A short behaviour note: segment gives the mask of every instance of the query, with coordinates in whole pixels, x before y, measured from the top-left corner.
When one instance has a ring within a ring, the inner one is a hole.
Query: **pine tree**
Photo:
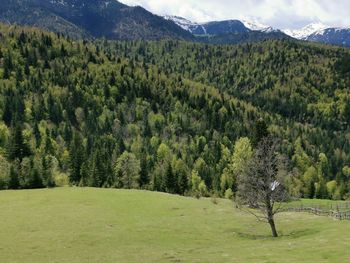
[[[11,165],[10,170],[9,177],[9,181],[8,185],[9,189],[19,189],[20,185],[18,172],[13,165]]]
[[[70,176],[69,178],[71,183],[75,184],[79,184],[79,183],[81,179],[81,167],[85,160],[85,151],[83,143],[83,140],[81,136],[78,132],[74,133],[74,134],[72,143],[71,143],[69,155],[70,157]]]
[[[146,157],[142,157],[140,163],[141,167],[140,176],[140,187],[142,187],[148,184],[150,180],[148,172],[148,163]]]
[[[42,159],[42,176],[44,185],[48,187],[55,187],[55,182],[53,176],[51,167],[52,163],[51,156],[43,156]]]
[[[178,175],[178,180],[177,193],[183,195],[184,195],[187,190],[188,190],[188,178],[186,173],[182,172],[181,171]]]
[[[264,120],[263,119],[259,119],[256,123],[254,129],[252,139],[252,145],[256,147],[263,138],[267,137],[269,133],[268,132],[267,126]]]
[[[24,157],[30,156],[31,152],[29,146],[25,143],[22,132],[21,126],[17,123],[12,129],[11,135],[7,149],[7,155],[8,159],[12,161],[18,158],[21,162]]]
[[[39,127],[37,121],[34,125],[33,130],[34,137],[35,137],[36,145],[37,149],[40,145],[41,143],[41,135],[39,129]]]
[[[30,181],[29,183],[30,187],[36,189],[45,187],[44,186],[43,181],[37,168],[35,167],[32,168],[30,175]]]
[[[166,191],[169,193],[174,193],[177,185],[175,176],[173,172],[172,166],[169,164],[166,171],[165,176]]]

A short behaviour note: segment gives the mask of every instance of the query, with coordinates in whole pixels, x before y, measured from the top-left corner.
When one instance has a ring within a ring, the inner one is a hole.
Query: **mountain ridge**
[[[41,0],[3,0],[0,4],[0,21],[7,23],[15,23],[23,25],[34,26],[69,35],[74,38],[84,38],[88,37],[114,39],[145,39],[154,40],[166,37],[191,40],[193,38],[191,34],[179,27],[175,23],[166,20],[159,16],[153,14],[140,6],[132,7],[123,4],[117,1],[93,0],[53,0],[49,1]],[[60,20],[60,23],[55,22]]]
[[[261,23],[256,19],[239,20],[235,19],[219,21],[212,21],[201,23],[194,22],[178,16],[159,16],[148,11],[140,6],[129,6],[114,0],[1,0],[0,5],[0,22],[11,24],[32,26],[41,28],[68,36],[74,39],[90,39],[103,38],[111,40],[134,40],[138,39],[151,40],[156,40],[168,38],[215,44],[234,44],[254,42],[270,39],[295,39],[334,45],[350,47],[350,28],[343,28],[331,27],[317,22],[297,30],[281,30]]]
[[[319,22],[312,23],[300,29],[296,29],[292,30],[288,29],[277,29],[271,26],[265,25],[255,20],[227,20],[199,23],[193,22],[183,17],[167,15],[165,18],[172,21],[193,34],[202,36],[205,35],[223,35],[223,33],[230,34],[237,33],[246,34],[253,31],[259,32],[260,36],[264,35],[261,33],[270,33],[274,32],[279,38],[283,38],[283,34],[295,39],[301,40],[341,46],[346,46],[350,47],[350,27],[332,27]],[[236,27],[232,29],[233,28],[226,27],[226,31],[222,32],[212,32],[208,34],[207,26],[213,24],[219,25],[222,27],[230,22],[235,23]],[[264,37],[271,38],[271,34]],[[246,29],[241,29],[243,25]],[[276,34],[280,32],[280,35]]]

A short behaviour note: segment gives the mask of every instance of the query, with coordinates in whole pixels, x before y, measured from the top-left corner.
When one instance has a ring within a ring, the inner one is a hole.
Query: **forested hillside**
[[[235,176],[239,171],[239,160],[255,146],[257,128],[267,124],[269,133],[281,139],[281,152],[288,157],[292,176],[289,182],[289,191],[296,196],[340,199],[348,197],[350,172],[350,88],[349,51],[345,49],[280,40],[234,46],[216,46],[171,40],[154,42],[137,41],[115,42],[88,42],[67,40],[54,34],[32,29],[0,25],[0,57],[1,61],[0,98],[0,188],[34,188],[61,185],[67,182],[82,186],[140,188],[183,194],[197,192],[203,195],[213,193],[223,195],[229,188],[235,191]]]

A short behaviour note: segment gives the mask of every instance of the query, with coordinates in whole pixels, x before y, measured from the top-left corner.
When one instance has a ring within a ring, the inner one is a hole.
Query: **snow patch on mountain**
[[[319,22],[316,23],[312,23],[306,26],[301,29],[292,30],[286,29],[288,30],[284,30],[284,34],[285,33],[288,35],[301,40],[307,40],[307,39],[309,36],[314,34],[323,35],[326,29],[331,27]]]
[[[168,20],[172,21],[185,30],[186,30],[192,33],[193,29],[200,26],[200,24],[196,23],[182,17],[176,16],[167,15],[163,17],[167,20]]]
[[[272,27],[266,25],[261,23],[256,20],[241,20],[242,23],[249,29],[256,31],[266,31],[272,29]]]

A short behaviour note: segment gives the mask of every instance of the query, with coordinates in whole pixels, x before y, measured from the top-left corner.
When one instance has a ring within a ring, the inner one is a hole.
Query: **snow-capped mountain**
[[[284,30],[284,32],[288,35],[292,36],[294,38],[302,40],[307,40],[307,39],[310,35],[318,33],[322,33],[325,29],[330,28],[330,27],[322,23],[318,22],[319,23],[312,23],[300,29],[292,30]]]
[[[307,37],[308,42],[309,41],[318,42],[328,44],[344,46],[350,47],[350,28],[329,28],[322,30],[314,33]]]
[[[294,38],[307,41],[318,42],[328,44],[344,46],[350,46],[350,28],[332,27],[319,22],[317,23],[313,23],[308,25],[301,29],[293,30],[284,30],[284,33],[293,37]]]
[[[164,18],[172,21],[182,28],[192,33],[198,41],[215,44],[227,44],[250,43],[271,39],[289,39],[291,38],[281,31],[255,21],[247,20],[243,21],[237,20],[233,20],[215,21],[203,23],[196,23],[184,18],[176,16],[165,16]]]
[[[263,24],[255,20],[234,20],[214,21],[203,23],[199,23],[193,22],[185,18],[177,16],[164,16],[164,18],[172,21],[184,29],[196,35],[215,35],[237,33],[247,33],[251,31],[259,31],[268,33],[270,32],[279,31],[271,27]]]
[[[279,31],[279,30],[267,25],[263,24],[258,21],[254,19],[252,20],[242,20],[242,23],[249,29],[254,31],[269,32]]]
[[[185,30],[186,30],[193,34],[204,35],[208,34],[207,33],[205,27],[203,26],[204,24],[193,22],[185,18],[177,16],[173,16],[167,15],[163,17],[167,20],[173,21],[176,24]]]
[[[136,39],[156,40],[166,38],[195,40],[192,34],[178,26],[174,23],[154,14],[139,6],[129,6],[121,3],[115,0],[0,0],[0,22],[23,25],[40,27],[48,30],[67,35],[75,39],[86,38],[90,39],[97,38],[104,38],[112,40],[119,39],[131,40]]]

